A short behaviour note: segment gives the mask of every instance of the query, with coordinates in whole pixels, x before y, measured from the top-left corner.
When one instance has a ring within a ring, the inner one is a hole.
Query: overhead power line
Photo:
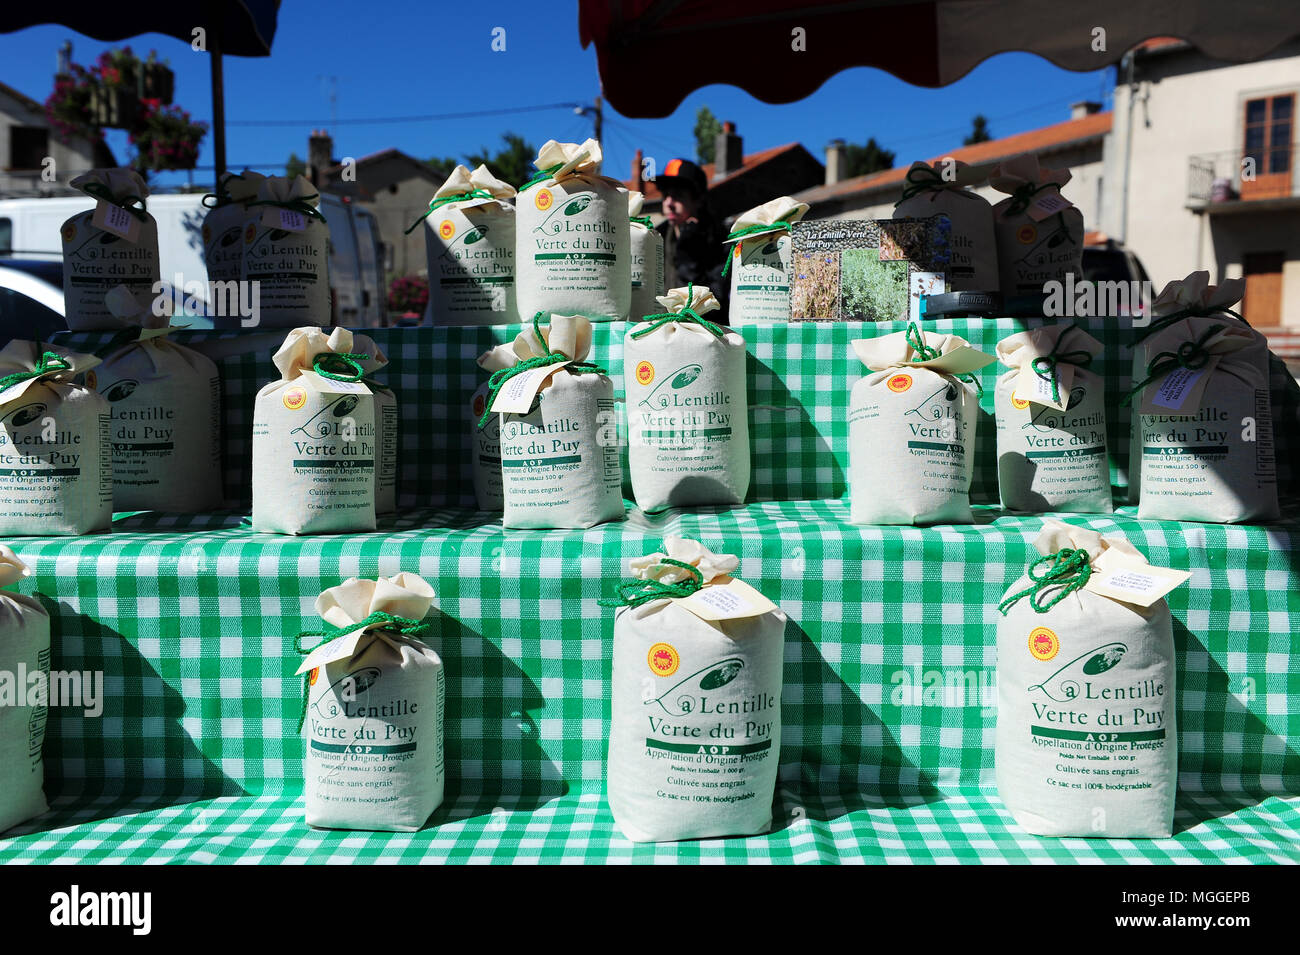
[[[452,120],[560,109],[570,110],[588,105],[575,102],[510,107],[450,113],[395,117],[347,118],[334,120],[326,119],[227,120],[226,126],[259,127],[328,127],[333,126],[403,124]]]

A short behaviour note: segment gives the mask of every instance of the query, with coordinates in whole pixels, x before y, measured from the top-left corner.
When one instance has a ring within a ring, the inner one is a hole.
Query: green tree
[[[697,161],[701,164],[711,163],[715,161],[716,138],[722,131],[722,124],[705,104],[697,112],[694,133],[696,143]]]
[[[426,164],[437,178],[444,181],[449,178],[454,169],[459,163],[457,159],[453,157],[432,157],[425,160]]]
[[[285,166],[285,175],[291,179],[301,175],[305,175],[307,170],[305,161],[298,156],[295,152],[291,152]]]
[[[538,150],[521,136],[508,132],[501,137],[506,146],[494,155],[489,155],[488,147],[482,147],[478,154],[471,154],[466,157],[467,165],[473,168],[481,164],[486,164],[494,176],[516,186],[531,179],[536,171],[533,162]]]
[[[846,177],[850,178],[869,174],[879,171],[894,168],[895,152],[883,149],[872,136],[864,145],[850,144],[846,145]]]
[[[969,146],[978,143],[990,141],[993,137],[988,127],[988,122],[985,116],[981,114],[978,114],[973,117],[972,124],[972,132],[963,140],[963,145]]]

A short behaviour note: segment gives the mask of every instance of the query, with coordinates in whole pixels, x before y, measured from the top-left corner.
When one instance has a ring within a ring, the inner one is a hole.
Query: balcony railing
[[[1293,175],[1297,154],[1297,144],[1291,143],[1248,152],[1237,150],[1194,155],[1189,157],[1188,182],[1188,205],[1197,208],[1220,203],[1286,198],[1299,195],[1300,178]]]

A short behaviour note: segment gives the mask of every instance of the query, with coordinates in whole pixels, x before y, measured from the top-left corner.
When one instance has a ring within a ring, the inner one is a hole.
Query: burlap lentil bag
[[[650,217],[641,215],[644,199],[642,192],[630,190],[627,194],[629,203],[631,300],[629,318],[635,322],[657,310],[657,297],[665,292],[664,257],[663,239],[654,228]]]
[[[1268,378],[1261,368],[1268,351],[1262,335],[1238,322],[1205,317],[1191,317],[1163,328],[1144,342],[1150,357],[1144,376],[1125,399],[1134,406],[1142,441],[1141,489],[1137,515],[1141,519],[1231,523],[1271,521],[1279,516]]]
[[[656,842],[762,833],[770,827],[780,748],[785,614],[755,590],[730,576],[740,564],[734,555],[714,554],[695,541],[668,537],[662,552],[629,561],[635,579],[620,587],[614,626],[612,673],[612,717],[607,774],[608,798],[616,825],[633,842]]]
[[[48,810],[43,790],[44,779],[42,753],[48,709],[48,679],[51,647],[49,614],[36,598],[22,594],[0,590],[0,671],[9,675],[12,698],[5,699],[0,694],[0,765],[4,765],[5,781],[0,790],[0,833]],[[0,545],[0,587],[6,587],[30,575],[30,570],[8,546]],[[31,678],[41,679],[37,674],[44,674],[45,692],[33,696]]]
[[[0,535],[79,535],[109,528],[112,514],[113,482],[109,403],[93,390],[74,383],[74,377],[98,365],[100,359],[42,343],[13,340],[0,351],[0,502]]]
[[[672,290],[658,300],[663,311],[631,327],[625,336],[624,362],[629,428],[629,468],[635,500],[643,510],[654,511],[668,507],[743,503],[750,481],[745,339],[736,332],[712,324],[706,316],[720,308],[711,290],[691,286]]]
[[[597,141],[589,139],[581,144],[546,142],[533,163],[541,172],[522,187],[516,201],[516,284],[519,315],[526,320],[538,311],[582,315],[597,321],[628,319],[631,300],[631,251],[627,192],[617,181],[598,174],[602,153]]]
[[[458,164],[446,182],[437,190],[426,213],[407,232],[424,222],[432,324],[439,326],[490,325],[517,321],[515,279],[515,208],[508,200],[517,194],[513,186],[494,177],[484,164],[472,171]]]
[[[240,173],[228,172],[223,175],[217,191],[204,197],[204,204],[209,210],[205,217],[201,231],[209,283],[236,281],[240,280],[244,246],[243,234],[248,212],[248,203],[256,199],[260,183],[267,177],[250,170]]]
[[[591,323],[583,316],[552,315],[546,329],[537,322],[517,337],[513,346],[520,363],[498,374],[486,414],[499,414],[504,528],[584,528],[625,517],[613,384],[604,369],[586,361],[591,345]]]
[[[367,356],[358,361],[365,373],[364,382],[373,395],[377,437],[376,448],[375,498],[377,515],[393,513],[397,510],[397,495],[399,476],[399,446],[400,428],[398,400],[394,391],[387,385],[374,379],[373,375],[389,363],[386,354],[369,336],[358,334],[353,336],[355,352]]]
[[[255,531],[291,534],[339,533],[375,530],[375,462],[377,453],[374,402],[353,352],[353,335],[345,329],[334,329],[328,336],[319,327],[293,329],[272,358],[282,377],[260,389],[255,400],[252,451],[252,524]]]
[[[941,160],[932,165],[920,161],[914,162],[907,172],[902,197],[896,204],[893,214],[895,218],[926,218],[936,215],[947,215],[951,225],[949,281],[953,291],[996,291],[999,286],[997,247],[993,227],[993,208],[985,198],[968,188],[981,182],[980,174],[964,163],[954,160]]]
[[[155,316],[148,301],[135,297],[126,286],[118,286],[108,294],[108,307],[115,316],[138,327],[131,340],[110,352],[99,367],[87,373],[85,383],[105,397],[110,413],[114,510],[147,510],[190,513],[219,508],[222,501],[221,470],[221,389],[216,364],[204,355],[169,341],[169,315]]]
[[[73,215],[62,225],[63,283],[67,327],[74,331],[116,329],[124,326],[106,307],[106,294],[117,285],[124,284],[138,297],[157,296],[161,282],[157,224],[145,208],[149,190],[143,178],[132,169],[93,169],[74,178],[68,185],[97,200],[96,208]]]
[[[1042,555],[1006,593],[997,625],[997,671],[998,695],[995,766],[998,794],[1021,828],[1038,835],[1157,838],[1171,835],[1177,777],[1176,674],[1171,616],[1163,595],[1191,575],[1152,566],[1127,540],[1049,521],[1035,543]]]
[[[329,326],[331,313],[328,265],[329,225],[318,210],[319,196],[315,187],[303,176],[293,178],[272,176],[259,183],[257,198],[248,202],[240,276],[241,281],[259,283],[260,325],[264,328],[294,328],[308,325]]]
[[[724,278],[730,272],[730,320],[732,324],[751,322],[784,322],[790,320],[790,261],[791,249],[790,226],[802,218],[809,208],[807,204],[786,196],[774,199],[744,213],[737,218],[725,242],[731,245],[724,268]]]
[[[973,476],[975,437],[978,415],[975,386],[962,379],[996,359],[976,350],[958,336],[924,332],[913,324],[908,330],[873,339],[852,341],[853,352],[870,370],[852,389],[849,410],[849,454],[850,522],[857,524],[908,524],[973,523],[969,494]]]
[[[500,414],[485,414],[490,390],[490,379],[483,382],[470,398],[471,451],[474,487],[478,508],[484,511],[501,512],[504,508],[501,453]],[[477,359],[477,365],[491,375],[501,370],[514,367],[521,360],[511,344],[502,344],[486,352]]]
[[[1136,385],[1147,376],[1147,368],[1153,355],[1148,346],[1151,337],[1169,326],[1193,317],[1218,318],[1248,326],[1232,308],[1241,298],[1245,289],[1245,279],[1228,279],[1217,286],[1209,285],[1209,271],[1201,270],[1190,274],[1184,279],[1169,282],[1150,305],[1150,322],[1134,329],[1131,384]],[[1128,503],[1139,503],[1141,490],[1141,472],[1143,463],[1141,421],[1135,407],[1131,420],[1128,476]],[[1268,379],[1268,358],[1267,341],[1261,336],[1247,351],[1247,355],[1258,361],[1261,375]]]
[[[1026,513],[1053,511],[1112,513],[1104,390],[1103,380],[1086,367],[1102,348],[1101,343],[1072,323],[1045,326],[1012,335],[997,343],[997,358],[1009,369],[998,378],[995,395],[999,489],[1003,508]]]
[[[1009,160],[994,168],[988,180],[993,189],[1010,195],[993,206],[994,229],[1001,291],[1004,296],[1041,295],[1047,282],[1065,282],[1068,272],[1081,278],[1084,225],[1082,213],[1060,194],[1061,187],[1072,178],[1069,169],[1052,170],[1040,167],[1034,155]]]
[[[445,684],[442,660],[423,640],[431,626],[423,621],[434,600],[434,589],[417,575],[403,572],[391,578],[351,579],[320,594],[314,607],[327,626],[325,633],[305,634],[298,639],[324,638],[309,654],[297,672],[308,675],[303,733],[305,748],[304,793],[307,825],[320,828],[396,831],[418,831],[443,800],[445,780],[444,722]]]

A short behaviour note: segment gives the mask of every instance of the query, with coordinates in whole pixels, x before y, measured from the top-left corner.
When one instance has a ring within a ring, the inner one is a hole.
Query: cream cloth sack
[[[42,753],[48,710],[48,681],[51,648],[50,617],[37,598],[0,590],[0,670],[11,675],[13,699],[4,699],[0,693],[0,764],[5,768],[5,784],[0,789],[0,833],[48,810],[43,790],[44,779]],[[9,547],[0,544],[0,587],[7,587],[30,574],[30,570]],[[34,700],[28,695],[32,684],[28,678],[39,673],[45,676],[45,691]]]
[[[526,321],[538,311],[583,315],[592,320],[627,320],[631,302],[631,251],[627,192],[617,181],[600,175],[601,147],[591,138],[581,144],[546,142],[533,165],[545,172],[523,186],[517,200],[516,264],[518,313]]]
[[[1060,188],[1072,178],[1069,170],[1040,168],[1036,157],[1031,155],[1009,160],[994,168],[989,181],[993,189],[1010,195],[993,206],[994,226],[1001,291],[1004,296],[1041,295],[1047,282],[1065,282],[1068,272],[1082,278],[1083,214],[1060,195]]]
[[[154,317],[149,302],[135,298],[126,286],[119,286],[108,294],[110,311],[124,321],[140,326],[136,339],[111,352],[98,368],[86,374],[86,384],[105,397],[110,411],[114,509],[121,511],[144,510],[191,513],[220,508],[222,501],[221,470],[221,388],[216,364],[203,354],[168,341],[168,316]]]
[[[353,335],[345,329],[334,329],[328,336],[317,327],[293,329],[272,359],[283,378],[260,389],[255,401],[252,452],[252,525],[259,532],[298,534],[359,532],[375,530],[375,478],[376,436],[373,396],[361,380],[362,370],[354,359],[342,357],[353,353]]]
[[[615,615],[612,670],[612,717],[607,774],[608,798],[616,826],[632,842],[656,842],[762,833],[770,829],[780,747],[785,614],[751,588],[729,576],[740,563],[734,555],[715,555],[696,542],[668,537],[662,552],[629,561],[636,580],[620,587],[622,608]],[[665,558],[690,566],[693,570],[665,562]]]
[[[157,296],[161,282],[157,223],[144,207],[149,191],[144,179],[132,169],[95,169],[74,178],[68,185],[97,200],[96,209],[75,214],[62,225],[63,281],[66,323],[73,332],[122,328],[124,324],[109,311],[105,301],[108,291],[123,283],[138,297]]]
[[[470,403],[471,450],[474,488],[478,507],[481,511],[500,512],[504,509],[501,456],[500,414],[485,415],[490,389],[490,378],[473,393]],[[498,371],[515,366],[520,360],[512,344],[502,344],[486,352],[477,359],[477,364],[491,375]]]
[[[328,261],[329,227],[317,208],[319,201],[317,190],[304,176],[268,177],[259,184],[257,198],[249,203],[244,226],[244,241],[240,277],[245,282],[259,282],[260,326],[264,328],[293,328],[306,325],[329,326],[331,319]]]
[[[852,341],[853,352],[871,371],[852,388],[849,411],[850,493],[850,521],[855,524],[906,524],[973,523],[969,494],[973,473],[978,407],[974,387],[960,379],[996,360],[974,349],[961,337],[920,331],[914,324],[908,330],[873,339]]]
[[[556,315],[539,335],[537,322],[515,339],[514,350],[520,360],[515,377],[503,382],[499,393],[508,393],[526,371],[545,377],[528,412],[500,414],[500,441],[503,485],[503,526],[509,528],[585,528],[626,516],[621,494],[622,477],[613,386],[605,371],[585,361],[591,346],[591,323],[584,317]],[[550,357],[554,364],[535,366],[529,362]]]
[[[243,234],[245,222],[248,216],[248,203],[256,198],[259,186],[266,177],[249,169],[241,173],[224,173],[217,193],[204,196],[204,206],[210,206],[201,229],[209,283],[235,281],[240,279],[244,245]],[[215,294],[209,299],[214,305],[217,298]]]
[[[751,478],[746,377],[746,342],[738,333],[710,324],[705,316],[720,308],[711,290],[689,287],[674,289],[658,300],[666,311],[630,328],[625,337],[624,362],[629,428],[629,464],[634,497],[642,510],[653,511],[668,507],[743,503]]]
[[[1268,377],[1260,369],[1267,351],[1266,339],[1243,324],[1215,318],[1193,317],[1164,328],[1145,341],[1151,360],[1130,398],[1140,422],[1143,458],[1138,518],[1146,520],[1173,520],[1227,523],[1271,521],[1279,516]]]
[[[993,208],[985,198],[967,188],[980,183],[983,177],[965,163],[953,160],[950,165],[942,160],[933,165],[923,162],[914,162],[907,172],[902,198],[896,203],[893,214],[894,218],[948,216],[951,225],[950,242],[951,261],[948,274],[952,291],[996,291],[999,286],[997,249],[993,224]]]
[[[1010,369],[998,378],[995,394],[999,491],[1003,508],[1026,513],[1050,511],[1112,513],[1103,379],[1085,367],[1102,349],[1101,343],[1072,323],[1046,326],[1003,338],[996,347],[997,358]]]
[[[78,535],[107,529],[111,522],[113,484],[109,403],[95,391],[74,383],[74,377],[100,364],[100,359],[42,343],[13,340],[0,353],[0,496],[10,501],[0,509],[0,535]]]
[[[1176,672],[1170,612],[1163,598],[1145,607],[1076,587],[1086,564],[1090,579],[1141,585],[1172,572],[1153,567],[1125,540],[1049,521],[1035,543],[1045,561],[1028,569],[1043,580],[1040,588],[1027,572],[1008,590],[997,626],[998,701],[995,753],[996,780],[1000,798],[1022,829],[1047,836],[1164,837],[1171,835],[1177,777]]]
[[[517,321],[515,282],[515,208],[508,200],[517,195],[514,187],[494,177],[484,164],[472,171],[458,164],[446,182],[438,189],[423,216],[432,321],[435,326],[493,325]]]
[[[376,580],[351,579],[318,595],[315,610],[331,628],[324,636],[327,641],[310,652],[298,672],[309,674],[303,731],[305,748],[304,793],[307,825],[320,828],[394,831],[418,831],[443,800],[445,780],[444,727],[445,680],[441,658],[420,639],[430,627],[422,622],[434,599],[434,589],[418,576],[406,572]]]
[[[1227,279],[1218,286],[1209,285],[1209,271],[1201,270],[1190,274],[1184,279],[1169,282],[1150,305],[1151,319],[1147,326],[1135,329],[1131,382],[1134,386],[1147,376],[1147,367],[1152,356],[1146,343],[1152,336],[1170,325],[1191,317],[1217,317],[1226,320],[1240,320],[1231,307],[1241,299],[1245,289],[1245,279]],[[1128,478],[1128,502],[1135,505],[1140,500],[1142,456],[1141,422],[1135,406],[1131,421]],[[1267,342],[1261,335],[1255,345],[1248,349],[1248,355],[1258,360],[1261,374],[1267,381],[1269,374]]]
[[[644,198],[642,192],[628,191],[630,233],[631,275],[631,301],[629,317],[633,321],[638,321],[645,316],[657,311],[657,296],[664,294],[664,251],[662,238],[655,230],[649,217],[641,215]]]
[[[748,322],[785,322],[790,320],[790,261],[791,249],[790,226],[801,219],[810,207],[788,196],[774,199],[743,214],[737,218],[725,242],[734,244],[728,252],[723,275],[730,271],[730,320],[733,325]]]
[[[398,450],[400,433],[398,401],[394,391],[385,384],[373,379],[372,374],[388,365],[388,357],[369,336],[358,334],[353,339],[356,352],[367,357],[357,360],[367,376],[362,380],[372,393],[377,434],[376,477],[376,514],[394,513],[397,509],[397,492],[399,476]]]

